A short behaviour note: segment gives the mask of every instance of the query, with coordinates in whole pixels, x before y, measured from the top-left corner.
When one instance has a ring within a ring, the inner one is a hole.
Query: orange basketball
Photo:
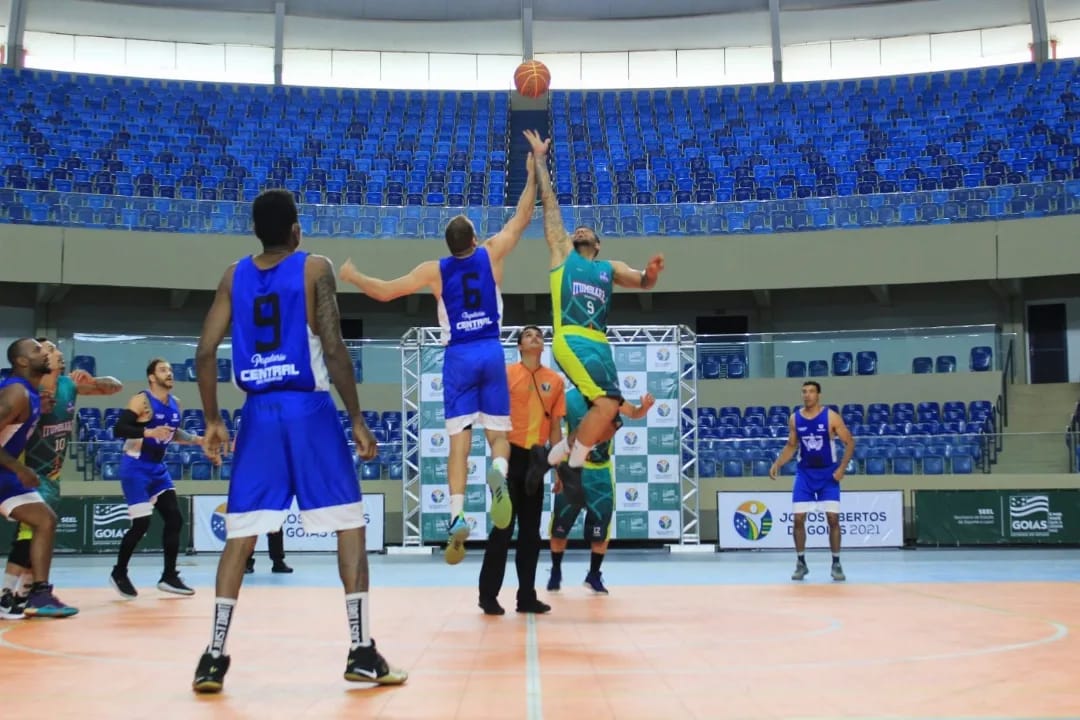
[[[549,88],[551,77],[550,72],[544,64],[536,60],[529,60],[520,64],[515,72],[514,79],[515,85],[519,93],[526,97],[535,99],[543,95]]]

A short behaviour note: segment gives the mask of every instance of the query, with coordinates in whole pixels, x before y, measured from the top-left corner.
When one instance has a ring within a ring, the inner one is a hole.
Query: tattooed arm
[[[336,297],[337,288],[333,266],[326,257],[312,255],[306,260],[305,277],[308,287],[309,318],[313,318],[313,327],[320,340],[328,373],[342,400],[350,418],[359,456],[364,459],[371,459],[377,452],[376,442],[362,415],[355,380],[353,362],[342,337],[340,313]]]
[[[543,207],[543,224],[545,236],[550,252],[550,268],[556,268],[564,262],[571,249],[571,242],[564,226],[557,199],[552,188],[550,176],[547,166],[547,151],[550,146],[550,139],[541,141],[536,131],[526,131],[525,134],[530,143],[534,160],[538,192],[541,196]]]
[[[95,377],[82,370],[76,370],[69,374],[71,378],[75,383],[78,395],[91,396],[106,396],[119,393],[123,388],[122,382],[111,376]]]

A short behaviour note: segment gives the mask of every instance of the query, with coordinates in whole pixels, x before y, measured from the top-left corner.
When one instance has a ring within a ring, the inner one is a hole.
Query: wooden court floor
[[[245,586],[226,647],[233,661],[221,696],[194,696],[189,687],[195,664],[209,637],[212,589],[204,586],[194,598],[174,598],[149,588],[135,602],[120,601],[109,588],[64,589],[60,597],[81,607],[80,615],[66,620],[0,621],[0,700],[3,717],[92,718],[463,718],[576,720],[686,718],[1080,718],[1080,584],[1061,582],[861,583],[754,584],[620,585],[608,597],[594,597],[572,582],[549,600],[556,609],[546,617],[521,616],[513,613],[513,570],[501,598],[508,615],[494,618],[481,615],[473,587],[374,587],[372,594],[373,635],[387,659],[410,670],[409,684],[391,689],[344,682],[347,631],[340,591],[331,587]]]

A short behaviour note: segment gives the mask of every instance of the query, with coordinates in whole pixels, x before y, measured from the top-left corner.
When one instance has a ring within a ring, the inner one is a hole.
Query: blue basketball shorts
[[[365,520],[357,468],[339,419],[336,407],[330,392],[271,391],[248,396],[243,407],[243,418],[237,438],[226,510],[226,533],[228,538],[251,537],[280,529],[295,497],[305,531],[313,533],[330,532],[363,527]]]
[[[503,348],[499,340],[493,338],[446,346],[444,357],[443,374],[443,390],[447,434],[454,435],[461,432],[470,425],[495,431],[507,431],[511,430],[509,389]]]
[[[120,463],[119,474],[122,489],[128,508],[129,518],[134,519],[151,515],[158,496],[167,491],[174,489],[173,481],[164,462],[150,462],[124,453]]]

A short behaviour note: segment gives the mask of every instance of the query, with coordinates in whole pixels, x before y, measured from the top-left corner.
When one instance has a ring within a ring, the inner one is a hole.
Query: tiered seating
[[[996,459],[992,436],[997,425],[996,409],[990,401],[946,402],[927,401],[916,404],[911,403],[829,406],[842,416],[856,440],[855,454],[848,473],[893,474],[968,474],[978,470],[989,472],[990,466]],[[787,440],[789,415],[800,408],[751,406],[747,407],[698,407],[698,467],[700,477],[767,476],[770,467]],[[795,460],[782,467],[782,474],[794,475]],[[683,429],[692,428],[693,419],[684,414]]]
[[[577,92],[553,93],[554,151],[557,162],[556,189],[566,204],[664,204],[674,202],[740,201],[943,190],[1080,178],[1080,141],[1073,134],[1080,115],[1080,98],[1069,88],[1077,67],[1072,59],[1037,67],[1033,64],[893,78],[680,90]]]
[[[0,73],[0,94],[8,109],[0,127],[0,185],[10,189],[207,201],[249,201],[266,186],[292,189],[298,201],[309,204],[455,206],[504,203],[509,94],[485,92],[438,93],[203,84],[37,72]],[[110,226],[118,220],[116,208],[87,203],[39,207],[33,203],[23,209],[31,222],[42,213],[58,222]],[[203,230],[198,218],[188,218],[183,208],[164,202],[158,216],[142,217],[138,229]],[[218,217],[221,232],[239,219]]]
[[[113,428],[122,408],[109,408],[103,411],[97,408],[80,408],[78,412],[77,435],[79,448],[73,447],[72,453],[86,480],[119,479],[118,474],[123,442],[114,438]],[[367,480],[386,478],[400,480],[403,474],[401,444],[403,427],[401,411],[365,411],[364,417],[381,448],[376,459],[364,462],[357,461],[357,468],[361,478]],[[221,469],[214,469],[198,447],[170,445],[167,451],[166,462],[174,479],[208,480],[213,479],[230,479],[232,456],[225,456]],[[205,432],[205,417],[201,409],[184,409],[182,413],[182,429],[201,435]],[[230,433],[230,437],[234,437],[243,412],[239,408],[231,412],[223,409],[221,415]],[[353,442],[351,424],[346,413],[338,412],[342,429],[351,447]]]

